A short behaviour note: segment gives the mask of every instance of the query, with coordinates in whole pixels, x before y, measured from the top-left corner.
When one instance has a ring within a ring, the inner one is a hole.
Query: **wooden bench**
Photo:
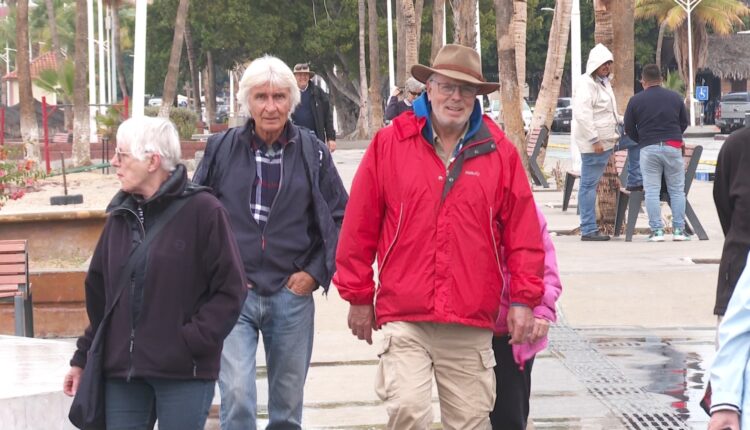
[[[544,125],[528,134],[526,141],[526,147],[529,160],[529,166],[532,180],[534,184],[543,186],[545,188],[549,188],[549,185],[545,177],[541,168],[538,164],[537,160],[540,150],[547,147],[549,135],[549,129]]]
[[[703,149],[702,145],[686,145],[684,150],[683,157],[685,168],[685,229],[688,234],[695,233],[701,241],[709,239],[688,199],[688,196]],[[615,223],[615,232],[614,236],[618,236],[624,220],[627,209],[627,222],[625,232],[625,241],[632,241],[632,237],[634,233],[636,221],[645,197],[644,191],[631,191],[621,188],[618,192],[617,205]],[[669,203],[669,197],[663,187],[660,196],[660,200]]]
[[[567,211],[575,182],[581,176],[581,172],[576,170],[568,170],[566,173],[563,196],[562,211]],[[615,164],[621,184],[626,183],[627,179],[627,150],[622,150],[614,152],[615,160]],[[577,210],[577,214],[581,211]]]
[[[0,300],[14,302],[15,316],[15,335],[20,336],[33,337],[33,316],[31,286],[29,282],[27,240],[2,240],[0,244]]]

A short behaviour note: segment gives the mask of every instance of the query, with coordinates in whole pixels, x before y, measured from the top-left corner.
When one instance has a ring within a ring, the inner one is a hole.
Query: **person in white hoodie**
[[[615,96],[610,82],[613,59],[612,53],[603,44],[598,44],[590,51],[585,73],[574,88],[573,101],[574,139],[580,150],[582,159],[581,176],[578,198],[581,224],[581,240],[586,241],[605,241],[611,238],[604,234],[599,231],[596,221],[596,188],[619,137],[616,127],[621,118],[617,112]]]

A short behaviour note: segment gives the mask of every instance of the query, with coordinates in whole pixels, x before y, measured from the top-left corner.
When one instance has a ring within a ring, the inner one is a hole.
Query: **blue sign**
[[[697,86],[696,89],[696,99],[700,101],[708,101],[709,99],[709,87],[707,86]]]

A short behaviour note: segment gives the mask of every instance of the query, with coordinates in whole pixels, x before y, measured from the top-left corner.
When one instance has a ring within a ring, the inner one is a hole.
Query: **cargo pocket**
[[[388,365],[387,361],[391,344],[391,336],[385,336],[378,352],[379,362],[376,374],[375,383],[375,392],[382,401],[386,401],[389,397],[389,394],[394,392],[392,387],[394,375],[388,375]]]
[[[493,350],[487,349],[478,351],[479,357],[478,369],[477,374],[472,385],[474,387],[468,395],[474,400],[471,402],[476,408],[476,414],[481,415],[489,414],[493,410],[496,398],[496,383],[494,369],[496,362]]]

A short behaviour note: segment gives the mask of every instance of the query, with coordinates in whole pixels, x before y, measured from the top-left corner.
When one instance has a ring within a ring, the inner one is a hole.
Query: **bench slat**
[[[25,264],[26,262],[26,257],[25,253],[16,253],[12,254],[0,254],[0,264],[22,263]]]
[[[16,243],[0,242],[0,253],[24,253],[26,250],[26,244],[22,242]]]
[[[24,274],[20,275],[16,274],[12,275],[0,275],[0,283],[3,284],[26,284],[27,280],[26,275]]]
[[[17,274],[26,274],[26,264],[0,264],[0,276],[4,275]]]

